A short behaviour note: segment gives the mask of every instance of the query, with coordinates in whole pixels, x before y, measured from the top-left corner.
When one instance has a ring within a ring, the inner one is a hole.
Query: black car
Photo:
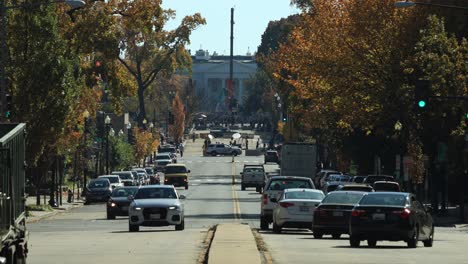
[[[349,230],[349,219],[353,208],[361,199],[366,194],[365,192],[347,191],[336,191],[328,194],[316,208],[313,217],[313,223],[312,227],[314,238],[321,238],[325,234],[331,234],[333,238],[337,239],[343,234],[348,234]]]
[[[367,195],[356,205],[352,212],[349,225],[350,233],[350,243],[351,247],[359,247],[361,240],[367,240],[368,247],[375,247],[378,240],[400,241],[404,240],[409,248],[416,248],[419,241],[423,241],[425,247],[432,247],[433,243],[434,229],[433,220],[430,213],[430,209],[426,209],[421,202],[416,199],[415,195],[408,193],[386,192],[374,192]]]
[[[119,187],[114,189],[107,203],[107,219],[115,219],[116,216],[128,216],[128,208],[130,204],[130,200],[127,198],[131,195],[134,196],[139,187],[137,186],[127,186],[123,187]]]
[[[96,178],[98,179],[93,179],[90,181],[88,185],[85,189],[85,197],[86,199],[85,204],[90,204],[91,202],[102,201],[108,201],[109,198],[112,192],[112,190],[110,182],[107,178]]]
[[[379,181],[395,181],[394,177],[389,175],[368,175],[364,180],[362,183],[364,184],[368,184],[372,186],[373,186],[374,182]]]
[[[351,182],[358,183],[363,183],[363,182],[367,176],[354,176],[351,181]]]
[[[273,162],[279,164],[279,156],[277,151],[273,150],[269,150],[265,152],[264,157],[264,163],[266,164],[268,162]]]
[[[352,191],[369,192],[374,192],[374,190],[370,185],[362,184],[344,184],[339,186],[334,190],[339,191]]]

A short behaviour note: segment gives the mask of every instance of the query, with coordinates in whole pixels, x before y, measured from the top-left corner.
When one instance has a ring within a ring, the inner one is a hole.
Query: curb
[[[75,208],[79,208],[83,206],[83,203],[81,202],[79,203],[73,203],[72,205],[65,208],[61,208],[53,209],[53,211],[49,211],[49,212],[37,217],[36,216],[28,217],[26,219],[26,223],[35,223],[45,219],[48,218],[52,217],[61,213],[65,213]],[[36,211],[32,211],[30,212],[34,212]]]

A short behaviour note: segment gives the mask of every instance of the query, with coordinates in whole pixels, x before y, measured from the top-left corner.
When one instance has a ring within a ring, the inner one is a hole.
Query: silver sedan
[[[321,202],[324,197],[323,191],[312,189],[293,188],[295,189],[285,189],[281,195],[273,211],[273,231],[276,233],[281,233],[282,228],[303,228],[312,229],[313,213],[317,205]]]
[[[179,196],[173,185],[149,185],[147,186],[143,186],[139,189],[134,197],[128,197],[132,201],[129,207],[129,231],[134,232],[139,231],[139,226],[164,226],[175,225],[175,230],[184,230],[184,208],[180,200],[186,198],[182,195]]]

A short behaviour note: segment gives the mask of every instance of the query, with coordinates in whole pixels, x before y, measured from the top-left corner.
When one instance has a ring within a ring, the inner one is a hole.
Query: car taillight
[[[169,181],[167,180],[169,179],[165,179],[165,182]]]
[[[393,214],[396,214],[400,216],[400,218],[405,219],[409,218],[409,217],[411,213],[411,211],[407,208],[403,209],[405,210],[392,211]]]
[[[184,182],[187,182],[187,179],[184,179]]]
[[[294,206],[294,203],[286,202],[281,202],[279,203],[281,207],[286,208],[293,206]]]
[[[267,194],[263,194],[263,203],[264,205],[268,204],[268,195]]]
[[[352,216],[355,217],[359,217],[365,215],[366,211],[365,210],[361,210],[353,209],[351,213]]]

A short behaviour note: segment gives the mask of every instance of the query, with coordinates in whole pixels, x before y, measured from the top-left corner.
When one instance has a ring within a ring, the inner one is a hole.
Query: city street
[[[256,231],[259,227],[258,219],[260,195],[252,187],[241,192],[239,183],[239,173],[245,163],[263,163],[263,157],[238,156],[233,163],[231,157],[204,157],[200,156],[201,140],[197,140],[195,144],[191,142],[187,144],[184,157],[178,159],[178,163],[184,163],[192,170],[189,190],[178,189],[180,193],[188,196],[185,202],[186,226],[185,231],[174,231],[174,227],[143,227],[139,233],[128,233],[128,221],[125,216],[112,220],[105,220],[105,204],[91,204],[29,225],[30,235],[30,250],[29,259],[30,263],[83,263],[84,258],[89,263],[196,263],[209,227],[217,224],[234,222],[247,223]],[[322,263],[436,263],[466,263],[464,250],[468,245],[466,237],[468,230],[457,230],[453,228],[436,228],[434,248],[424,248],[421,243],[417,249],[407,249],[405,242],[379,242],[377,248],[369,248],[365,245],[358,249],[350,248],[346,235],[341,240],[333,240],[327,237],[320,240],[313,239],[311,231],[285,230],[284,234],[277,235],[269,231],[260,233],[267,249],[275,263],[310,263],[314,258]],[[275,175],[278,165],[266,165],[267,171]],[[233,179],[235,174],[236,185],[232,185]]]

